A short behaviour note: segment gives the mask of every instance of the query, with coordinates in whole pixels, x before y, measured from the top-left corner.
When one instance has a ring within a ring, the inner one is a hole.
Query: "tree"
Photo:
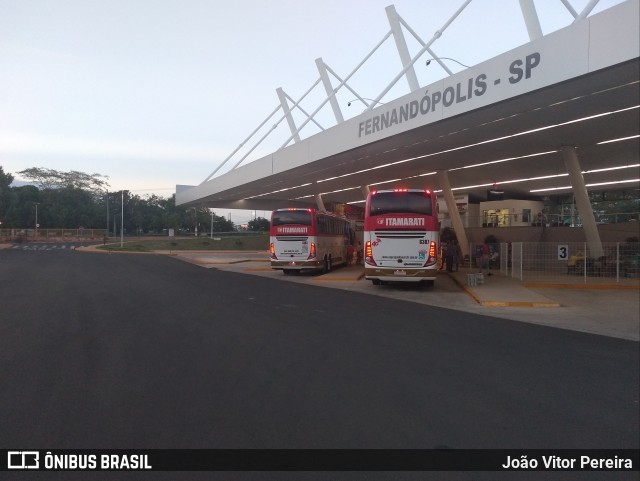
[[[35,203],[42,204],[40,192],[37,187],[30,185],[15,187],[10,190],[9,201],[3,222],[3,227],[20,228],[35,228]],[[39,211],[39,223],[42,218]]]
[[[44,190],[40,192],[41,204],[39,212],[39,225],[44,228],[104,228],[105,224],[104,206],[96,202],[91,192],[71,186],[63,188]]]
[[[213,219],[213,232],[231,232],[236,230],[233,222],[221,216],[218,216],[214,214]]]
[[[14,178],[11,174],[7,173],[5,173],[2,166],[0,166],[0,189],[8,189],[12,183],[14,179]]]
[[[267,219],[261,217],[257,217],[257,218],[248,222],[248,229],[251,231],[268,232],[270,228],[270,221]]]
[[[102,179],[108,179],[108,177],[101,174],[87,174],[83,172],[75,171],[63,172],[52,169],[38,167],[34,167],[18,172],[21,176],[35,183],[42,189],[49,189],[71,187],[91,192],[100,195],[107,189],[108,185],[107,181]]]
[[[6,213],[9,206],[11,196],[10,187],[12,183],[14,178],[11,174],[5,173],[2,166],[0,166],[0,222],[4,221],[6,217]]]

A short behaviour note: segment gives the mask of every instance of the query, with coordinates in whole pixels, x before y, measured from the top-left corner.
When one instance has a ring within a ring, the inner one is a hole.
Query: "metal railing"
[[[593,284],[601,284],[607,280],[618,283],[624,280],[640,280],[640,242],[628,242],[602,243],[604,255],[596,257],[592,254],[587,243],[583,242],[515,242],[513,243],[490,244],[490,268],[503,275],[516,278],[522,281],[543,280],[551,282]],[[466,268],[480,270],[482,266],[482,244],[469,244],[471,254],[464,264]]]
[[[0,229],[0,241],[11,242],[24,242],[43,241],[66,240],[102,240],[107,234],[106,229],[50,229],[40,228],[38,229]]]
[[[524,226],[555,227],[581,227],[582,223],[579,215],[555,214],[546,214],[527,216],[520,214],[498,214],[500,215],[478,216],[461,215],[461,219],[464,227],[520,227]],[[640,212],[629,212],[607,213],[606,214],[594,212],[596,222],[600,224],[613,224],[618,223],[640,221]],[[448,218],[443,219],[443,225],[450,226],[450,222]]]

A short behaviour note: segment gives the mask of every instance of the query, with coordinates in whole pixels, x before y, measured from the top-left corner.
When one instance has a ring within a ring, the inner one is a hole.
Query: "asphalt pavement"
[[[263,252],[166,252],[161,255],[170,255],[202,267],[260,276],[275,279],[367,294],[518,321],[632,340],[640,341],[640,279],[624,279],[619,281],[604,279],[599,284],[582,285],[572,277],[566,278],[538,276],[534,282],[525,283],[494,271],[492,276],[485,276],[482,283],[470,285],[468,275],[478,273],[464,268],[452,273],[440,271],[434,287],[430,288],[408,284],[395,284],[374,286],[365,280],[362,266],[355,265],[338,268],[327,274],[309,273],[297,275],[285,275],[280,271],[270,269],[267,254]]]
[[[509,320],[479,313],[446,308],[345,289],[325,288],[329,281],[292,282],[218,268],[206,269],[172,256],[92,254],[75,251],[4,251],[0,251],[0,407],[0,444],[9,448],[394,448],[638,448],[639,355],[636,341]],[[407,295],[460,295],[459,288],[450,278],[432,291],[404,289]],[[364,473],[347,479],[427,479],[424,473]],[[335,476],[255,474],[243,479],[339,479]],[[480,476],[462,474],[454,479],[498,479],[495,472]],[[240,479],[239,474],[220,476],[209,473],[197,479]],[[251,262],[238,262],[230,265],[251,269]],[[472,307],[478,303],[463,293]],[[174,475],[161,479],[188,479]]]

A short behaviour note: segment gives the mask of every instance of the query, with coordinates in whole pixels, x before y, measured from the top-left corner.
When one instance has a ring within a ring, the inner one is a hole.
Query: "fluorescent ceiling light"
[[[590,171],[582,171],[582,174],[588,174],[601,172],[617,170],[629,168],[635,168],[640,167],[640,164],[634,164],[630,165],[620,166],[607,168],[588,170]]]
[[[557,153],[557,150],[537,153],[521,156],[513,157],[491,161],[475,164],[465,166],[451,169],[448,171],[452,171],[465,169],[478,167],[493,164],[505,162],[513,160],[517,160],[527,158],[528,158],[556,153]]]
[[[384,184],[386,183],[397,182],[405,179],[398,178],[396,179],[387,180],[383,181],[374,183],[367,184],[370,186],[374,186]]]
[[[256,195],[251,197],[246,198],[248,199],[252,199],[276,193],[282,192],[299,188],[304,187],[311,185],[311,183],[307,183],[296,186],[284,188],[270,192]]]
[[[551,178],[564,177],[570,175],[566,173],[564,174],[556,174],[552,175],[535,177],[531,178],[518,179],[503,181],[498,181],[490,183],[468,186],[452,188],[452,191],[456,190],[469,189],[484,187],[499,185],[517,183],[529,181],[549,179]]]
[[[586,184],[586,187],[590,187],[606,185],[622,184],[635,182],[636,183],[640,183],[640,179],[630,179],[628,180],[624,180],[607,182],[599,183]]]
[[[350,187],[348,188],[340,189],[328,192],[324,192],[319,194],[320,196],[351,190],[358,189],[361,187]],[[314,196],[314,195],[305,195],[307,196],[298,197],[292,200],[306,199],[305,198],[315,197]]]
[[[640,183],[640,179],[631,179],[627,180],[615,181],[607,182],[586,184],[585,187],[593,187],[607,185],[611,185],[629,183],[635,182],[636,183]],[[546,188],[530,190],[529,193],[539,192],[559,190],[568,189],[572,189],[572,186],[564,186],[560,187]]]
[[[600,142],[596,145],[600,145],[604,144],[611,143],[628,140],[633,139],[640,137],[640,135],[636,135],[632,136],[626,137],[621,138],[613,139],[605,141]]]

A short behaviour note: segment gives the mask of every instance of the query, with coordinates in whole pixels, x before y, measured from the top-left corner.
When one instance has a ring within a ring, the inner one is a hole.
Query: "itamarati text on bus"
[[[289,208],[274,210],[271,215],[270,234],[270,246],[271,268],[280,269],[286,274],[303,271],[318,270],[329,272],[334,266],[347,264],[347,253],[351,235],[350,223],[345,217],[330,213],[308,208]]]
[[[436,195],[430,190],[399,188],[399,189],[371,191],[367,197],[365,210],[364,241],[365,278],[375,284],[390,282],[425,282],[432,285],[436,278],[437,264],[437,255],[439,244],[439,228]]]

